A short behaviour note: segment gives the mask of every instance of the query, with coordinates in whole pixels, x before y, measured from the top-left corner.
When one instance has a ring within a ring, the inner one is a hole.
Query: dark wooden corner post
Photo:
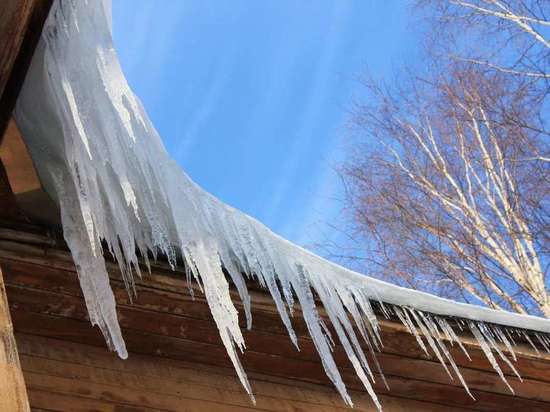
[[[0,143],[1,143],[18,95],[22,85],[35,48],[38,42],[42,28],[53,0],[0,0]],[[29,402],[17,351],[2,272],[0,266],[0,412],[11,412],[30,411]],[[13,206],[4,194],[6,176],[4,168],[0,161],[0,213],[2,218],[10,217],[15,212],[9,208]]]
[[[35,49],[39,41],[42,29],[52,4],[53,0],[0,0],[0,143],[10,118],[29,66]]]
[[[30,410],[23,374],[20,366],[16,343],[13,332],[13,328],[4,284],[2,271],[0,266],[0,411],[9,411],[17,412]]]

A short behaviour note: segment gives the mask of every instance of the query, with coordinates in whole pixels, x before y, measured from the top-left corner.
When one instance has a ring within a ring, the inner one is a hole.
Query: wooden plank
[[[549,410],[550,404],[512,396],[474,391],[477,401],[473,401],[462,388],[444,384],[437,384],[412,379],[385,375],[392,390],[388,392],[380,383],[375,386],[378,394],[393,394],[397,396],[483,411],[492,411],[496,409],[511,410],[522,408],[536,411]],[[124,330],[128,351],[143,354],[218,366],[231,367],[223,347],[156,335],[143,335],[135,331]],[[60,337],[65,340],[89,344],[102,345],[102,339],[99,333],[91,334],[91,330],[85,323],[66,318],[17,311],[13,313],[16,325],[21,325],[22,331],[43,336]],[[289,360],[279,356],[260,354],[248,350],[241,359],[246,370],[250,372],[267,372],[272,375],[314,383],[329,385],[319,363],[296,360]],[[342,376],[350,388],[360,391],[362,388],[354,373],[341,368]]]
[[[40,223],[49,226],[60,226],[60,220],[58,208],[42,188],[40,181],[29,153],[15,121],[11,119],[7,127],[3,140],[0,144],[0,160],[5,168],[7,176],[8,182],[18,207],[27,219],[35,223]]]
[[[216,367],[206,367],[196,364],[153,357],[132,354],[129,361],[112,360],[106,352],[88,346],[26,335],[18,335],[18,340],[25,348],[35,352],[35,356],[25,355],[24,367],[33,372],[51,375],[70,377],[74,379],[105,383],[115,387],[119,386],[138,388],[143,391],[156,392],[162,394],[185,393],[187,387],[192,388],[192,397],[201,395],[207,399],[220,401],[231,392],[231,397],[238,397],[245,406],[252,406],[249,399],[232,371]],[[344,403],[334,390],[318,385],[306,385],[286,379],[275,379],[266,375],[251,373],[249,377],[260,409],[276,406],[276,410],[285,410],[275,402],[284,400],[293,406],[293,410],[322,410],[328,407],[331,412],[344,408]],[[381,400],[387,411],[439,411],[441,406],[382,395]],[[365,393],[352,392],[356,411],[371,411],[375,407]],[[458,408],[447,408],[451,411],[459,411],[464,409]],[[55,362],[49,358],[64,358]],[[118,366],[113,368],[113,363]],[[47,358],[43,356],[52,355]]]
[[[437,363],[424,359],[413,338],[398,325],[382,321],[384,352],[381,356],[381,363],[388,376],[393,396],[468,407],[477,410],[494,410],[505,404],[507,409],[520,408],[544,410],[549,407],[548,403],[526,402],[522,397],[547,401],[548,384],[540,381],[548,381],[550,376],[548,357],[529,350],[520,350],[519,369],[523,376],[528,378],[523,385],[511,382],[518,392],[519,397],[510,397],[475,343],[467,342],[473,361],[469,362],[459,351],[453,352],[459,364],[467,367],[464,373],[467,381],[472,380],[478,402],[471,401],[457,382],[449,382]],[[185,293],[185,282],[174,276],[158,275],[156,270],[149,280],[138,282],[139,295],[134,305],[130,305],[118,277],[114,275],[112,281],[117,297],[123,330],[130,351],[178,360],[186,359],[196,363],[225,366],[231,371],[225,350],[221,345],[205,300],[200,296],[193,302]],[[36,246],[12,247],[14,242],[0,250],[3,264],[8,267],[9,293],[15,297],[14,318],[21,331],[85,343],[104,346],[102,336],[85,323],[86,315],[72,261],[66,251],[55,250],[38,237],[33,242]],[[305,335],[305,326],[298,313],[297,323],[302,351],[298,354],[291,345],[270,298],[253,291],[260,297],[260,310],[254,310],[254,331],[245,333],[249,349],[242,358],[248,372],[269,371],[273,377],[290,377],[302,382],[329,385],[311,342]],[[352,389],[361,389],[350,367],[343,366],[343,377]],[[335,352],[338,364],[348,364],[340,347]],[[388,392],[377,386],[377,392],[383,395]]]
[[[79,412],[144,412],[144,407],[135,407],[127,405],[122,405],[78,396],[74,394],[69,395],[65,394],[55,393],[38,389],[30,388],[29,394],[30,401],[33,406],[33,411]],[[155,412],[159,412],[158,409],[147,408],[147,411]]]
[[[247,407],[252,407],[251,400],[238,383],[234,377],[203,373],[196,371],[185,371],[178,380],[171,379],[167,373],[161,373],[157,376],[153,377],[145,373],[137,374],[75,363],[62,362],[25,355],[22,359],[23,368],[25,373],[34,373],[75,379],[79,381],[97,383],[108,385],[116,392],[116,388],[136,389],[141,393],[148,393],[162,395],[176,395],[189,399],[214,400],[226,404]],[[342,400],[337,404],[319,399],[304,399],[281,392],[261,393],[256,390],[256,382],[251,381],[257,401],[256,407],[268,410],[285,410],[289,404],[300,406],[305,409],[327,410],[328,405],[330,409],[340,410],[345,408]],[[199,383],[193,373],[199,373],[202,379]],[[363,408],[355,408],[359,411],[367,410]],[[146,365],[152,367],[152,361]],[[223,381],[228,385],[220,385]],[[218,378],[222,382],[215,382]]]
[[[338,407],[307,403],[302,401],[291,401],[278,397],[258,397],[256,406],[242,393],[228,391],[222,388],[218,389],[189,384],[176,384],[162,380],[145,384],[144,380],[138,378],[121,375],[118,379],[127,379],[128,381],[113,381],[114,374],[110,374],[102,372],[86,371],[90,378],[82,379],[80,375],[70,376],[75,369],[73,365],[65,370],[69,376],[59,377],[59,369],[56,375],[50,375],[25,371],[26,375],[31,377],[28,382],[30,387],[39,387],[43,390],[47,389],[53,392],[72,393],[84,393],[83,389],[97,388],[97,392],[87,393],[87,397],[105,401],[124,404],[164,410],[178,410],[181,403],[205,405],[204,410],[261,410],[270,411],[315,410],[319,412],[343,412],[347,409],[342,405]],[[158,392],[157,388],[162,388],[163,392]],[[364,409],[359,411],[368,411]]]
[[[231,404],[194,399],[175,395],[160,395],[129,388],[114,387],[106,384],[98,384],[90,382],[82,382],[76,379],[50,376],[28,372],[26,374],[30,392],[37,390],[44,392],[58,393],[68,395],[77,395],[84,398],[102,401],[110,404],[134,407],[140,407],[144,410],[150,410],[208,412],[228,412],[266,410],[259,408],[231,405]]]
[[[33,0],[4,0],[2,6],[2,10],[0,14],[0,95],[2,95],[12,70],[16,58],[18,54],[32,9]]]
[[[51,5],[52,0],[2,0],[2,6],[0,10],[0,142],[15,105],[18,95],[22,86],[35,49],[40,37],[41,31]]]
[[[133,307],[119,305],[119,319],[123,328],[138,330],[147,334],[176,337],[221,346],[217,330],[212,321],[199,320],[178,315],[164,314],[143,310],[137,305]],[[8,291],[14,303],[28,311],[85,320],[87,315],[81,298],[53,294],[40,290],[23,289],[8,285]],[[254,330],[244,332],[248,350],[281,356],[289,360],[296,359],[319,362],[319,358],[311,339],[299,337],[300,352],[296,350],[286,335]],[[403,349],[398,355],[386,350],[378,355],[384,371],[389,373],[403,371],[422,379],[460,386],[459,380],[450,382],[448,377],[438,362],[408,357]],[[462,367],[463,374],[468,382],[473,382],[472,388],[476,388],[506,394],[510,392],[494,371],[482,371],[469,367]],[[538,393],[547,395],[545,399],[550,401],[550,383],[534,385],[519,385],[513,377],[511,381],[520,395],[522,388],[533,388],[532,394],[525,397],[538,397]],[[335,356],[339,365],[348,365],[347,357],[340,346],[335,349]],[[416,345],[414,339],[407,334],[402,334],[396,341],[400,342],[401,347],[406,347],[410,344]],[[196,301],[195,306],[202,307],[204,312],[208,312],[208,307]],[[522,370],[521,358],[517,367]],[[273,323],[279,320],[273,319]]]
[[[0,220],[19,221],[23,217],[17,204],[8,179],[6,171],[1,161],[0,162]]]
[[[41,189],[41,184],[28,151],[14,119],[10,119],[4,135],[4,139],[0,145],[0,158],[6,170],[12,191],[16,194],[30,192]]]
[[[4,133],[11,118],[17,97],[21,88],[44,22],[51,4],[51,0],[3,0],[0,9],[0,144],[2,144],[5,135]],[[5,165],[0,161],[0,220],[20,221],[25,220],[16,202],[6,172]]]
[[[56,241],[50,236],[41,236],[34,233],[28,234],[0,228],[0,259],[10,260],[40,265],[40,270],[60,269],[69,283],[67,293],[72,294],[79,294],[79,288],[74,272],[74,264],[68,251],[52,247]],[[182,273],[162,270],[155,266],[153,274],[136,280],[140,293],[138,297],[140,304],[148,304],[150,310],[167,311],[175,310],[180,312],[184,310],[197,315],[210,316],[209,312],[200,308],[193,313],[193,309],[201,298],[200,292],[196,292],[197,298],[194,302],[187,294],[187,286]],[[254,319],[254,329],[258,327],[264,313],[277,314],[276,309],[269,295],[265,291],[257,290],[251,290],[253,305],[258,314]],[[543,352],[536,352],[528,345],[517,342],[516,351],[525,359],[531,359],[537,364],[550,365],[550,354]],[[116,264],[107,262],[111,277],[111,281],[120,304],[124,304],[127,300],[125,290],[119,287],[120,276]],[[293,322],[297,335],[307,334],[307,329],[301,317],[298,307]],[[398,332],[405,332],[405,328],[399,322],[380,320],[383,330],[392,330]],[[274,329],[286,334],[281,322],[274,322],[270,318],[267,323]],[[479,345],[474,340],[463,336],[463,341],[467,347],[473,347],[479,349]],[[415,351],[414,357],[427,357],[417,345],[410,348]],[[235,303],[239,306],[238,294],[233,289],[232,293]],[[147,288],[153,293],[149,303],[147,301]],[[482,355],[480,359],[489,370],[491,368]],[[467,358],[459,354],[459,361],[470,362]],[[17,241],[7,240],[15,236]],[[170,295],[176,298],[170,301]],[[52,281],[58,287],[59,283]],[[396,347],[399,350],[399,341]],[[181,296],[183,300],[177,301]]]
[[[213,324],[207,304],[200,297],[193,301],[181,293],[172,294],[152,289],[148,290],[138,286],[138,296],[133,305],[129,305],[122,285],[112,281],[115,292],[119,297],[118,302],[120,320],[123,327],[140,330],[144,332],[202,341],[207,343],[220,344],[217,330]],[[45,289],[66,294],[80,294],[75,274],[69,272],[40,268],[40,276],[31,273],[36,270],[32,265],[6,262],[4,266],[8,285],[23,285],[42,290],[13,290],[13,298],[21,305],[36,312],[56,314],[82,319],[86,319],[86,310],[80,297],[48,295]],[[318,356],[306,332],[298,333],[301,351],[297,352],[291,343],[276,313],[268,314],[254,310],[253,317],[254,321],[253,330],[244,332],[249,349],[260,351],[267,351],[290,359],[298,358],[318,362]],[[384,353],[379,356],[381,362],[386,362],[390,370],[396,362],[393,355],[407,358],[400,367],[410,365],[407,369],[416,374],[424,372],[443,383],[449,379],[438,362],[428,362],[415,341],[408,333],[383,328]],[[508,393],[508,390],[495,373],[482,352],[472,343],[468,349],[473,360],[469,361],[460,350],[454,350],[453,354],[458,363],[473,382],[483,382],[486,386],[502,393]],[[524,378],[550,381],[550,362],[539,359],[535,360],[526,359],[520,356],[518,367]],[[341,348],[337,348],[335,352],[336,359],[340,365],[347,365],[347,358]],[[504,372],[509,376],[514,376],[512,372],[503,365]],[[143,305],[142,297],[149,297]],[[461,386],[458,381],[452,385]],[[155,298],[158,303],[154,306]]]
[[[2,272],[0,267],[0,411],[11,411],[16,412],[29,410],[29,405],[25,385],[17,351],[17,345],[13,334],[13,330],[7,298],[3,282]]]
[[[145,378],[155,382],[172,382],[179,385],[189,382],[199,385],[238,392],[245,396],[242,386],[236,377],[233,369],[149,356],[133,353],[128,361],[121,360],[104,350],[87,345],[19,333],[16,337],[22,354],[33,359],[43,359],[59,361],[67,365],[76,364],[102,370],[114,371],[136,377],[140,380]],[[332,387],[275,377],[261,373],[249,372],[248,376],[257,399],[263,396],[302,401],[315,404],[326,404],[341,408],[344,402]],[[355,391],[350,392],[357,410],[372,408],[372,402],[367,394]],[[437,405],[421,402],[407,401],[408,409],[426,411],[439,410]],[[401,399],[381,394],[381,400],[385,406],[390,405],[395,408],[402,403]],[[162,391],[164,387],[157,384],[157,390]]]

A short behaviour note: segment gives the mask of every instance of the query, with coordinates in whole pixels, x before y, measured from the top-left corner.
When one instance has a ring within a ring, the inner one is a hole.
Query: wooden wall
[[[25,75],[40,34],[43,23],[50,5],[50,1],[34,0],[1,0],[0,5],[0,146],[3,142],[4,132],[12,113],[20,89],[23,83]],[[0,411],[21,412],[29,410],[28,402],[14,339],[8,304],[4,288],[2,272],[0,267]],[[11,188],[7,181],[7,177],[4,165],[0,161],[0,219],[6,218],[16,221],[22,218],[11,192]]]
[[[14,335],[12,323],[1,270],[0,271],[0,411],[21,412],[29,411],[29,404],[24,380],[18,354],[17,345]]]
[[[32,0],[3,0],[0,16],[0,95],[2,95],[11,74],[12,68],[17,57],[28,25],[34,1]]]
[[[4,131],[11,116],[17,97],[22,86],[36,46],[39,40],[43,25],[51,6],[52,0],[0,0],[0,143]]]
[[[28,387],[30,404],[34,410],[77,411],[117,411],[152,410],[221,412],[226,411],[314,411],[321,412],[350,410],[343,405],[338,395],[329,387],[254,373],[250,375],[257,401],[256,407],[252,404],[232,370],[198,363],[135,353],[130,353],[130,359],[126,361],[119,360],[103,348],[21,333],[17,335],[21,361]],[[433,411],[442,410],[439,406],[417,401],[406,401],[398,398],[381,396],[387,411]],[[365,394],[353,393],[359,411],[373,410]],[[460,409],[444,408],[451,411]]]
[[[228,410],[310,411],[336,411],[347,409],[326,377],[299,312],[294,322],[302,351],[297,352],[292,345],[269,297],[259,291],[253,291],[253,330],[244,334],[248,348],[242,357],[258,403],[254,408],[237,379],[220,340],[206,303],[200,295],[193,301],[188,294],[181,274],[175,274],[159,266],[151,276],[137,283],[138,298],[131,305],[113,264],[112,282],[117,297],[119,317],[130,355],[124,362],[108,351],[99,330],[90,326],[71,258],[58,239],[37,233],[0,229],[0,257],[23,369],[32,408],[76,411],[83,410],[133,411],[138,410],[205,411]],[[464,336],[472,361],[468,360],[458,349],[453,354],[477,401],[470,399],[456,378],[452,382],[437,361],[424,355],[414,340],[399,324],[383,321],[384,350],[379,359],[389,384],[390,391],[378,382],[376,388],[386,411],[478,410],[483,411],[550,411],[550,356],[537,354],[525,347],[519,349],[518,368],[525,380],[522,384],[503,366],[517,395],[511,395],[474,343]],[[339,346],[334,353],[358,411],[373,411],[373,405],[357,380],[342,350]]]

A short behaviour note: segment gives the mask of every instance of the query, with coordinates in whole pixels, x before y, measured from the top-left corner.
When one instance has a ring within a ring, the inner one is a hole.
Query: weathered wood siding
[[[275,411],[349,411],[331,388],[267,375],[251,374],[251,383],[255,391],[257,402],[256,407],[252,404],[232,370],[195,363],[142,354],[131,353],[128,361],[120,360],[102,348],[60,340],[18,333],[17,338],[21,354],[21,360],[29,390],[29,398],[33,408],[61,411],[120,410],[128,411],[141,410],[196,411],[250,411],[254,410]],[[382,400],[387,411],[439,411],[441,407],[428,403],[383,396]],[[372,410],[365,394],[354,393],[358,411]]]
[[[17,57],[26,31],[33,7],[34,0],[3,0],[0,13],[0,95],[2,95],[11,73],[12,68]]]
[[[3,280],[2,272],[0,266],[0,411],[21,412],[29,411],[29,403],[27,397],[27,393],[19,360],[16,341],[13,332],[13,327],[11,319],[5,290]]]
[[[248,410],[254,408],[238,382],[220,340],[205,300],[199,294],[193,302],[188,294],[182,276],[158,267],[151,276],[137,283],[137,297],[131,305],[113,264],[112,281],[117,298],[119,318],[130,354],[128,361],[118,360],[115,355],[108,353],[99,330],[90,326],[70,255],[52,239],[42,235],[0,229],[0,263],[4,269],[7,291],[32,407],[56,410],[122,410],[126,407],[167,410]],[[396,323],[383,321],[383,353],[378,356],[390,387],[389,391],[378,381],[376,388],[387,411],[413,410],[550,411],[550,357],[537,354],[526,348],[520,348],[517,366],[525,380],[521,384],[504,365],[503,367],[517,395],[511,395],[475,344],[464,338],[472,359],[468,360],[460,350],[453,350],[453,354],[477,401],[470,399],[457,380],[451,381],[437,361],[424,355],[413,338]],[[251,378],[259,410],[285,411],[310,410],[343,410],[345,406],[327,379],[299,312],[294,317],[301,350],[297,352],[292,345],[269,297],[259,291],[253,293],[253,330],[244,334],[248,348],[241,359]],[[336,347],[335,355],[358,410],[372,410],[372,404],[354,374],[342,348]]]
[[[0,140],[10,117],[18,95],[24,81],[28,67],[41,33],[44,22],[51,6],[52,0],[0,0]]]
[[[17,221],[30,221],[50,226],[60,226],[60,219],[57,207],[43,189],[33,163],[26,146],[13,117],[9,122],[0,145],[0,220]]]

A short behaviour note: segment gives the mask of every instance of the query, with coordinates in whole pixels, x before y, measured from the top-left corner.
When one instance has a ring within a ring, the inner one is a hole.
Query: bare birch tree
[[[418,0],[417,5],[426,11],[431,21],[430,29],[437,32],[430,43],[433,49],[440,52],[439,58],[447,56],[453,59],[466,61],[511,75],[528,77],[534,80],[550,80],[550,74],[548,70],[550,62],[550,41],[548,37],[550,32],[550,3],[546,0]]]
[[[523,3],[492,0],[452,1],[427,0],[421,3],[423,7],[431,7],[438,31],[448,29],[445,35],[435,37],[444,44],[436,56],[444,62],[433,62],[437,69],[422,78],[410,77],[398,87],[385,88],[372,82],[366,83],[370,96],[369,104],[357,105],[353,119],[361,134],[341,172],[346,188],[346,209],[351,219],[349,235],[364,247],[360,258],[367,261],[366,271],[395,282],[471,302],[483,303],[493,308],[550,316],[549,266],[550,176],[549,132],[547,128],[548,42],[540,28],[549,26],[540,2]],[[500,37],[490,43],[514,47],[513,51],[488,53],[489,45],[471,48],[457,35],[460,28],[486,34],[491,32]]]

